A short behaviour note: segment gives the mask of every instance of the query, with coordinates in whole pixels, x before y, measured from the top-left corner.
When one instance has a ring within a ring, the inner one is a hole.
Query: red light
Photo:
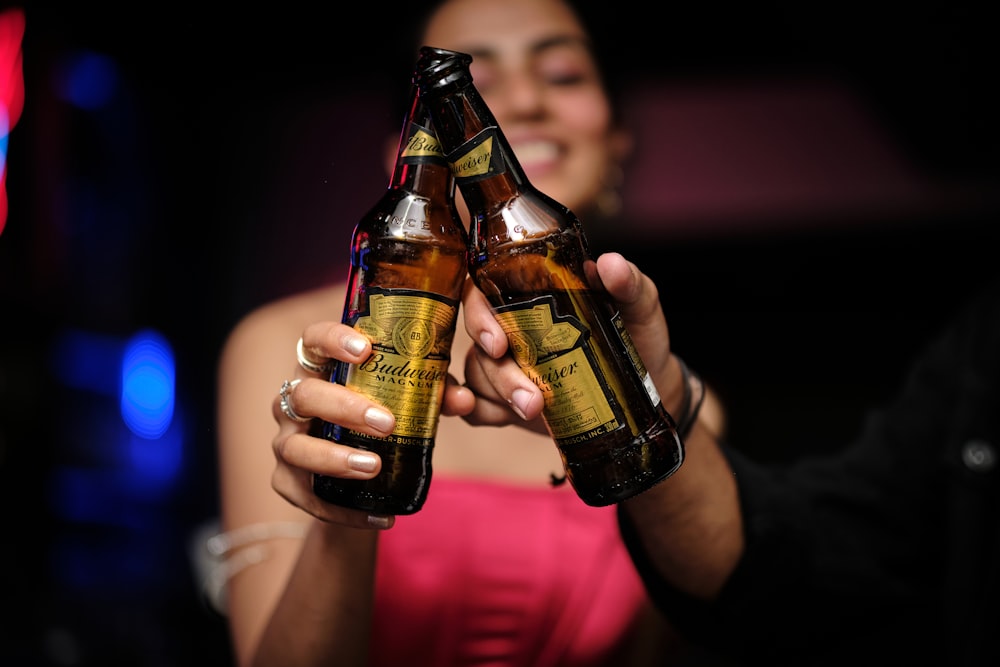
[[[22,61],[22,44],[25,27],[24,11],[18,8],[0,11],[0,234],[6,225],[8,206],[6,186],[7,164],[6,156],[8,139],[22,112],[24,101],[24,87]]]

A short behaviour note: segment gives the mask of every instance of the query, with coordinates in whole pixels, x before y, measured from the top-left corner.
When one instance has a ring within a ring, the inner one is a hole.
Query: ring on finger
[[[322,363],[314,361],[306,355],[302,338],[297,339],[296,354],[299,365],[304,369],[310,372],[321,374],[329,373],[333,367],[333,362],[329,361]]]
[[[280,406],[283,413],[290,419],[297,422],[308,422],[311,418],[299,416],[293,409],[290,399],[292,390],[299,384],[300,380],[296,379],[294,380],[285,380],[282,385],[279,393],[280,397]]]

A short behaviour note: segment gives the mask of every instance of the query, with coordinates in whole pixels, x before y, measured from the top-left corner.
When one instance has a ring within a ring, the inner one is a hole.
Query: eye
[[[543,75],[545,81],[551,85],[558,86],[572,86],[587,83],[592,79],[588,75],[578,72],[551,72]]]
[[[551,86],[575,86],[596,83],[598,79],[596,66],[583,47],[560,45],[541,53],[536,62],[536,71],[541,79]]]

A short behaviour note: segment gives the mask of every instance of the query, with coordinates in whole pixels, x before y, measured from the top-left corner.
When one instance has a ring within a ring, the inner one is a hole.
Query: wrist
[[[682,397],[677,413],[673,415],[677,431],[682,440],[686,438],[697,420],[707,392],[704,384],[699,375],[690,369],[679,356],[673,355],[678,364],[682,386]]]

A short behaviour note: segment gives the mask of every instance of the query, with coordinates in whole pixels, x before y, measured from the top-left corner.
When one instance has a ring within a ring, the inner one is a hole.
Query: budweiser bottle
[[[380,473],[371,480],[347,480],[319,475],[314,476],[314,492],[321,498],[340,505],[380,514],[411,514],[419,510],[426,499],[432,475],[432,456],[462,289],[467,272],[467,236],[454,202],[455,183],[415,88],[403,126],[395,166],[387,190],[355,227],[351,247],[351,264],[342,321],[365,333],[373,342],[372,356],[361,364],[338,363],[330,379],[367,395],[393,411],[397,424],[391,436],[378,438],[332,424],[322,424],[322,435],[334,441],[378,453],[383,461]]]
[[[597,507],[619,502],[650,488],[675,472],[683,461],[683,446],[672,417],[668,414],[630,338],[615,304],[600,284],[580,222],[570,210],[531,185],[493,115],[474,84],[468,67],[473,58],[467,54],[424,46],[413,75],[471,216],[469,274],[490,302],[496,318],[506,332],[512,356],[545,395],[543,418],[562,456],[567,477],[583,502]]]

